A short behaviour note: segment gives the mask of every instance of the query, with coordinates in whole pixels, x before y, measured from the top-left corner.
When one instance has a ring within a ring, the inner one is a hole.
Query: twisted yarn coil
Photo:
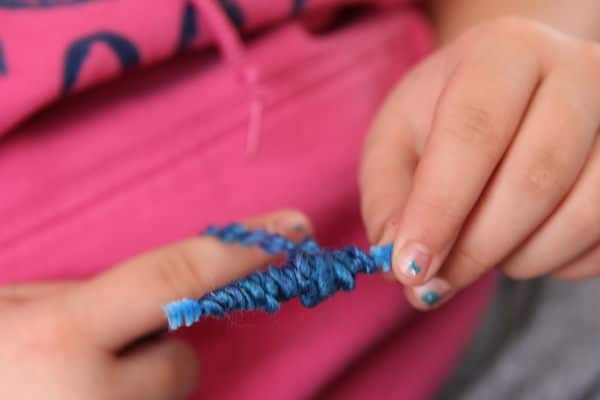
[[[206,316],[221,317],[232,311],[264,310],[270,314],[278,311],[281,303],[297,297],[305,307],[314,307],[340,290],[349,291],[355,289],[355,278],[358,273],[371,274],[378,271],[390,269],[391,261],[392,245],[373,246],[368,254],[355,246],[348,246],[341,249],[323,249],[312,238],[308,238],[299,243],[295,243],[280,235],[267,232],[263,230],[249,230],[238,224],[232,224],[222,227],[209,226],[204,232],[205,235],[213,236],[225,243],[236,243],[246,246],[257,246],[267,253],[273,255],[283,253],[287,258],[280,267],[271,266],[266,270],[253,273],[222,288],[213,291],[198,299],[183,299],[168,304],[163,307],[170,329],[175,330],[184,325],[188,327]]]

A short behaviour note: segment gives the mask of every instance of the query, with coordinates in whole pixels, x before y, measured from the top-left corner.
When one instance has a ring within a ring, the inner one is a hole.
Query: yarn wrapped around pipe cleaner
[[[297,244],[280,235],[260,230],[249,230],[238,224],[231,224],[220,228],[212,226],[207,228],[203,234],[212,236],[226,243],[236,243],[246,246],[257,246],[267,253],[273,255],[284,253],[287,258],[280,267],[271,266],[266,270],[253,273],[222,288],[213,291],[198,299],[183,299],[168,304],[163,307],[171,330],[175,330],[184,325],[188,327],[204,317],[221,317],[232,311],[264,310],[270,314],[278,311],[282,302],[298,297],[304,306],[312,308],[340,290],[349,291],[355,289],[355,276],[360,273],[371,274],[378,271],[390,271],[391,263],[392,245],[372,246],[369,255],[354,245],[339,249],[323,249],[310,237]]]

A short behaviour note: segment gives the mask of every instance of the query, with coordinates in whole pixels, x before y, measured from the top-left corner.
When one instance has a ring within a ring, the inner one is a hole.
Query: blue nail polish
[[[298,224],[294,225],[293,229],[294,231],[299,233],[304,231],[304,226],[301,224]]]
[[[441,298],[441,297],[437,292],[431,291],[427,291],[422,293],[420,297],[422,301],[428,305],[428,306],[432,306],[438,302]]]
[[[411,260],[409,264],[408,269],[409,273],[414,276],[418,275],[422,270],[422,268],[413,260]]]

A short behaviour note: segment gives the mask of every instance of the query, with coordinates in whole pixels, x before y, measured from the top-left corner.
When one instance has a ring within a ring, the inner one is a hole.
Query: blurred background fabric
[[[600,279],[582,282],[569,282],[548,278],[525,281],[516,281],[506,278],[502,278],[492,303],[458,369],[438,395],[438,399],[490,399],[537,399],[552,400],[556,399],[585,400],[599,399],[600,389]]]

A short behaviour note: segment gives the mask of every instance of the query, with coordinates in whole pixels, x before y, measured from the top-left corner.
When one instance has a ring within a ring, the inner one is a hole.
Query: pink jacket
[[[433,46],[430,31],[421,14],[410,7],[393,4],[333,30],[313,32],[306,27],[322,20],[344,0],[221,0],[220,17],[206,0],[101,1],[89,0],[0,0],[0,283],[91,275],[144,250],[199,232],[206,224],[228,222],[281,207],[296,207],[308,213],[314,222],[319,241],[330,246],[366,243],[359,213],[356,173],[362,141],[373,114],[391,86]],[[197,398],[238,399],[242,398],[287,399],[314,397],[349,399],[419,399],[429,397],[452,368],[484,306],[491,280],[485,279],[436,312],[424,314],[413,311],[403,299],[401,288],[375,276],[359,278],[355,292],[339,295],[310,311],[291,301],[274,317],[260,313],[236,314],[229,319],[205,321],[182,333],[197,349],[204,373]],[[267,27],[244,43],[238,40],[235,27],[244,33]],[[303,14],[305,19],[291,19],[292,14]]]

